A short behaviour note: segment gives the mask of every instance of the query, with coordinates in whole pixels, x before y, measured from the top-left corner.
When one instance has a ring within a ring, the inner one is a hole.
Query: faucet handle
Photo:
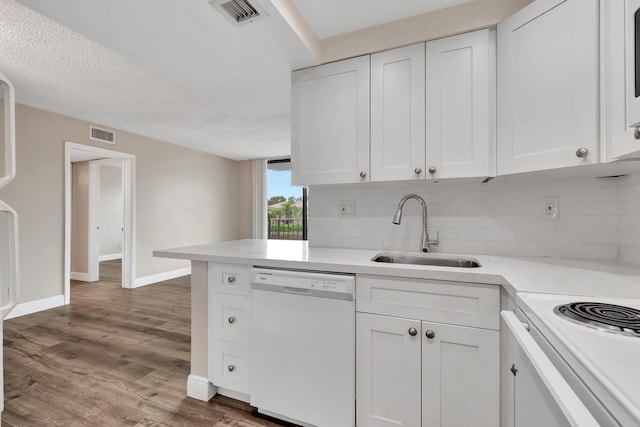
[[[428,242],[428,246],[431,247],[435,247],[439,246],[439,230],[437,230],[436,240],[429,240]]]

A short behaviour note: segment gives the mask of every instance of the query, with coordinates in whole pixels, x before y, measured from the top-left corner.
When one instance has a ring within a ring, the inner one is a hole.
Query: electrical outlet
[[[355,200],[343,200],[338,202],[338,217],[349,218],[355,218]]]
[[[559,220],[559,197],[544,197],[541,199],[542,209],[542,218],[549,220]]]

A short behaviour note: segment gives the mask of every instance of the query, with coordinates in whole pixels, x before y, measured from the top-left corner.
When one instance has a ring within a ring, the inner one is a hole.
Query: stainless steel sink
[[[469,258],[453,258],[439,257],[431,255],[403,254],[386,253],[379,253],[371,259],[373,262],[388,263],[420,265],[449,267],[466,268],[476,268],[481,266],[475,259]]]

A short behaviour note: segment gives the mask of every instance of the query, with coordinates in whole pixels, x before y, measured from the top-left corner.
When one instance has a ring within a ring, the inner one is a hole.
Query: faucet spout
[[[421,251],[426,253],[431,252],[431,247],[439,244],[438,238],[434,241],[429,240],[429,237],[427,229],[427,205],[423,198],[415,194],[408,194],[401,199],[396,212],[391,223],[398,225],[400,224],[404,205],[409,199],[414,199],[422,206],[422,221],[423,225],[422,230],[422,236]]]

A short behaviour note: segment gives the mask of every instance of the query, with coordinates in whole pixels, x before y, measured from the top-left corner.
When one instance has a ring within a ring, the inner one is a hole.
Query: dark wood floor
[[[189,278],[181,278],[132,290],[120,288],[120,265],[118,261],[101,263],[101,281],[94,283],[72,282],[71,305],[5,321],[4,332],[5,409],[2,415],[2,426],[275,426],[284,425],[259,416],[247,405],[218,395],[208,403],[186,397],[186,379],[189,373],[190,347],[190,295]]]

